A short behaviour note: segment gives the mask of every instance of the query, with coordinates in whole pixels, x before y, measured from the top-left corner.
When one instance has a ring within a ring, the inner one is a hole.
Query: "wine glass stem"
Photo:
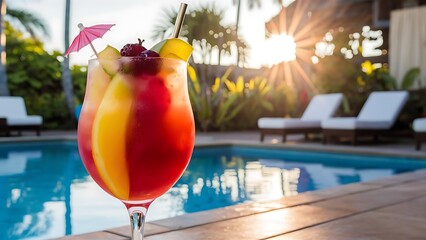
[[[133,207],[129,209],[129,213],[130,217],[132,232],[132,240],[142,240],[143,238],[144,232],[144,228],[145,220],[147,209],[143,207]]]

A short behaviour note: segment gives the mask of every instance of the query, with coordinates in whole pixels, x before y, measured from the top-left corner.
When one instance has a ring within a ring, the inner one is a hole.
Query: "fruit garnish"
[[[160,55],[156,52],[152,50],[147,50],[143,51],[140,55],[142,57],[160,57]]]
[[[178,38],[171,38],[162,41],[158,43],[149,50],[151,50],[159,53],[160,57],[167,58],[172,58],[179,59],[187,62],[193,50],[192,46],[186,42]]]
[[[141,53],[142,52],[146,50],[146,48],[142,46],[142,44],[144,40],[138,39],[138,43],[126,44],[120,51],[121,56],[139,56]]]
[[[120,66],[117,60],[121,57],[120,52],[115,48],[109,45],[107,45],[105,49],[101,51],[98,55],[98,59],[101,65],[104,70],[108,75],[113,76],[117,73],[120,68]]]

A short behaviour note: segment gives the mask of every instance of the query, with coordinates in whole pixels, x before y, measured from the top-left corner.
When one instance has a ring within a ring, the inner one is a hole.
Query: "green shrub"
[[[262,113],[264,109],[272,110],[272,105],[265,96],[270,90],[266,80],[258,77],[245,81],[243,77],[239,77],[235,83],[228,79],[232,70],[230,67],[221,77],[216,78],[213,85],[207,84],[205,80],[200,82],[194,69],[189,65],[188,70],[189,75],[188,88],[192,106],[197,127],[203,131],[212,130],[223,130],[252,128]]]
[[[83,103],[86,86],[87,68],[87,66],[86,66],[75,65],[71,67],[71,75],[72,77],[74,94],[76,105],[82,104]]]
[[[44,128],[49,129],[65,129],[74,128],[73,117],[68,113],[61,83],[61,77],[62,73],[60,60],[61,53],[57,51],[50,53],[45,50],[42,42],[37,39],[27,38],[20,32],[15,30],[8,24],[6,24],[7,45],[6,46],[8,87],[12,96],[22,96],[25,100],[28,113],[33,114],[42,115],[44,119]],[[74,86],[74,92],[77,99],[76,104],[81,102],[84,94],[86,74],[86,67],[74,66],[71,70]]]
[[[243,77],[241,75],[235,83],[229,80],[224,81],[229,91],[238,95],[238,101],[244,103],[245,107],[242,108],[233,121],[229,122],[230,123],[226,126],[233,130],[248,129],[254,129],[257,125],[257,121],[262,115],[263,117],[265,111],[273,111],[274,108],[271,102],[266,96],[271,92],[271,88],[268,84],[266,79],[261,77],[255,77],[245,82]]]

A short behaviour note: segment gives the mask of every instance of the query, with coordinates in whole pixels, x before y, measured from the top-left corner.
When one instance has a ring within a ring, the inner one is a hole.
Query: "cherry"
[[[121,56],[139,56],[142,52],[146,50],[146,48],[142,46],[142,44],[144,40],[138,39],[138,43],[126,44],[120,51]]]
[[[142,57],[160,57],[160,55],[156,52],[152,50],[146,50],[140,53],[141,58]]]

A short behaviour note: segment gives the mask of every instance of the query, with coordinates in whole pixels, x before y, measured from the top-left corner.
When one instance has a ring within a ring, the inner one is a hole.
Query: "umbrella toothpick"
[[[89,44],[91,48],[96,56],[96,58],[99,58],[99,56],[91,41],[89,41]],[[83,31],[85,28],[83,24],[81,22],[80,24],[79,22],[78,27],[80,30],[81,31]]]
[[[77,52],[81,49],[88,45],[90,45],[93,51],[97,58],[99,58],[98,52],[97,52],[92,43],[93,40],[100,38],[116,24],[101,24],[95,25],[88,27],[82,26],[84,25],[80,23],[79,22],[78,27],[80,30],[79,34],[75,37],[73,41],[64,55],[66,57],[72,52]]]
[[[96,58],[99,58],[99,56],[97,52],[92,43],[90,43],[90,47],[91,47],[93,51],[96,56]]]

